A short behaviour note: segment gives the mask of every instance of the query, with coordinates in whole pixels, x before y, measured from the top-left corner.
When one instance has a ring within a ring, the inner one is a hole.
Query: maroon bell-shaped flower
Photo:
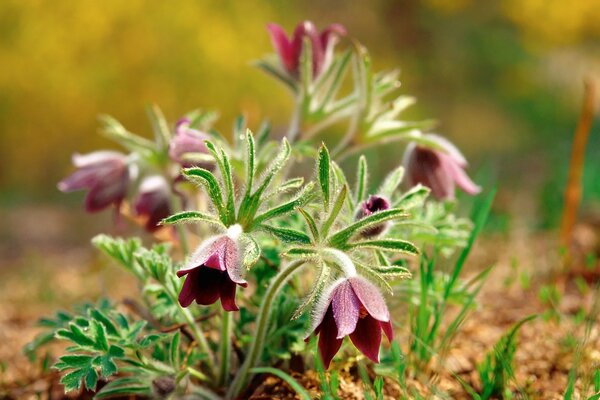
[[[358,211],[356,215],[357,220],[367,217],[377,212],[389,209],[390,207],[390,202],[384,197],[376,195],[371,195],[367,200],[362,202]],[[387,226],[386,222],[367,229],[361,232],[362,237],[373,237],[383,233]]]
[[[348,278],[343,278],[335,282],[324,297],[324,302],[315,310],[312,329],[319,338],[318,346],[322,360],[326,369],[341,346],[344,337],[349,335],[353,344],[367,357],[375,362],[379,362],[379,350],[383,331],[390,342],[393,337],[393,330],[388,309],[384,299],[378,288],[365,279],[359,276],[353,276]]]
[[[145,178],[142,182],[139,188],[139,192],[134,204],[134,208],[137,215],[146,217],[145,229],[151,233],[160,227],[158,223],[171,214],[170,205],[170,189],[166,180],[161,176],[156,175]]]
[[[303,45],[303,41],[305,37],[311,41],[312,50],[313,77],[317,77],[322,72],[332,63],[334,48],[340,36],[346,35],[346,30],[341,24],[333,24],[329,26],[320,33],[311,21],[305,21],[298,24],[295,29],[293,34],[289,38],[282,27],[273,23],[268,24],[267,28],[270,34],[273,45],[280,59],[283,68],[290,75],[297,78],[299,74],[299,68]]]
[[[99,151],[83,155],[75,154],[72,159],[74,165],[78,170],[57,184],[58,189],[64,192],[86,189],[89,191],[85,199],[85,207],[88,212],[94,212],[99,211],[113,204],[118,208],[126,196],[128,184],[132,178],[132,171],[128,165],[127,156],[121,153],[110,151]]]
[[[410,143],[406,150],[403,163],[407,172],[408,183],[412,186],[420,183],[430,188],[433,196],[440,200],[451,200],[455,198],[455,186],[459,187],[465,192],[472,195],[479,193],[481,189],[470,179],[465,170],[468,164],[465,158],[453,144],[444,138],[433,134],[427,134],[426,138],[437,144],[436,148],[426,147],[420,144]]]
[[[194,300],[201,305],[209,305],[214,303],[220,298],[223,309],[227,311],[235,311],[239,310],[235,302],[235,297],[237,285],[246,287],[247,283],[242,277],[244,269],[241,260],[241,252],[238,242],[238,238],[242,231],[240,225],[232,225],[226,234],[213,237],[203,242],[190,258],[185,267],[177,272],[178,277],[186,277],[181,291],[179,295],[179,302],[182,307],[188,307]]]
[[[176,125],[175,133],[170,143],[169,150],[169,155],[172,160],[179,163],[184,167],[191,167],[198,164],[198,163],[191,160],[189,156],[195,153],[207,153],[207,149],[204,141],[209,139],[208,135],[196,129],[190,128],[190,119],[184,118],[178,121]]]

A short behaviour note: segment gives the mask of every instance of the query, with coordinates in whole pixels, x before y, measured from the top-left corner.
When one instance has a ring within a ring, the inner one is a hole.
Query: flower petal
[[[195,298],[194,287],[194,277],[190,274],[185,280],[178,299],[181,306],[183,307],[187,307],[193,302]]]
[[[380,325],[388,340],[390,343],[393,339],[393,335],[394,335],[393,331],[393,327],[391,321],[391,320],[387,322],[380,322]]]
[[[359,317],[360,307],[360,302],[354,292],[350,283],[347,281],[339,285],[336,289],[333,295],[331,306],[337,329],[337,338],[340,339],[354,331]]]
[[[220,296],[222,281],[224,273],[220,271],[203,267],[190,272],[190,273],[186,279],[193,279],[193,286],[196,302],[201,305],[209,305],[215,303]]]
[[[444,153],[451,157],[458,165],[465,167],[468,165],[467,160],[457,147],[451,142],[447,139],[439,135],[430,133],[423,136],[426,138],[432,140],[437,143],[440,147],[444,149]]]
[[[454,181],[463,191],[471,195],[478,194],[482,189],[472,181],[461,166],[450,161],[448,163],[448,170]]]
[[[390,320],[389,312],[383,296],[379,290],[375,285],[363,278],[358,276],[348,279],[356,295],[369,314],[371,316],[377,320],[384,322],[386,322]]]
[[[241,285],[246,286],[247,282],[243,277],[245,270],[242,263],[239,247],[237,242],[226,236],[220,249],[220,258],[221,262],[228,274],[230,279],[234,282]]]
[[[94,212],[102,210],[113,203],[118,206],[126,196],[128,180],[126,176],[113,182],[100,182],[90,189],[85,199],[85,207],[88,212]]]
[[[220,296],[222,308],[226,311],[240,311],[235,301],[236,289],[237,284],[230,280],[227,275],[223,274],[221,283]]]
[[[332,307],[329,307],[320,326],[319,340],[318,345],[320,354],[325,368],[328,368],[332,359],[338,351],[341,346],[343,340],[337,338],[337,329],[333,315]]]
[[[91,153],[83,154],[73,154],[72,161],[75,167],[80,168],[84,168],[100,164],[109,163],[115,161],[125,163],[126,157],[125,155],[119,152],[113,151],[96,151]]]
[[[317,329],[320,329],[320,326],[332,301],[333,294],[338,286],[347,280],[345,278],[341,278],[335,282],[324,291],[322,295],[316,303],[313,308],[311,312],[310,325],[306,338],[308,338],[313,332],[317,334]]]
[[[373,361],[377,363],[379,362],[379,350],[381,342],[381,331],[380,322],[369,316],[367,316],[359,320],[355,331],[350,336],[353,343],[363,354]]]
[[[295,60],[294,53],[291,43],[282,27],[274,23],[269,23],[267,26],[275,50],[279,57],[284,69],[290,73],[293,73],[297,67],[297,60]]]
[[[188,260],[183,268],[177,271],[177,276],[181,277],[189,272],[194,269],[198,268],[207,262],[208,259],[217,251],[215,247],[218,245],[218,241],[223,238],[223,235],[219,235],[207,239],[201,243]]]

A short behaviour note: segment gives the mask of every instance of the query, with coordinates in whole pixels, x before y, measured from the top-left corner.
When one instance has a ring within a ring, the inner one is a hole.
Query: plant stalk
[[[220,348],[219,346],[220,361],[218,379],[218,385],[222,386],[226,385],[230,370],[231,348],[232,319],[233,317],[232,313],[222,310],[221,335]]]
[[[246,358],[236,375],[226,395],[225,399],[234,399],[240,393],[247,381],[250,369],[256,366],[262,352],[270,320],[272,306],[277,295],[290,277],[304,265],[304,261],[300,260],[292,263],[284,269],[279,272],[273,279],[264,296],[257,318],[255,335]]]

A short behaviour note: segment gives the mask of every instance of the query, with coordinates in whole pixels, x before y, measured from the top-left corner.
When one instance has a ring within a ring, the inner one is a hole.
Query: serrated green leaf
[[[327,148],[323,142],[320,148],[318,154],[318,159],[317,163],[318,175],[319,184],[321,189],[323,203],[326,212],[329,208],[330,188],[330,157],[329,152]]]
[[[122,348],[114,344],[110,346],[108,353],[109,356],[113,358],[121,358],[125,357],[125,350]]]
[[[61,378],[60,382],[64,387],[66,392],[74,391],[80,389],[82,384],[82,380],[86,375],[88,370],[84,369],[77,369],[68,373]]]
[[[174,224],[187,223],[204,222],[221,226],[223,226],[221,222],[210,215],[197,211],[184,211],[170,216],[164,219],[159,223],[162,225],[169,225]]]
[[[106,329],[106,333],[113,336],[118,336],[118,332],[116,327],[106,314],[99,310],[94,308],[90,310],[90,316],[95,319],[99,321],[104,327]]]
[[[88,367],[92,362],[92,356],[84,354],[75,354],[69,355],[61,356],[54,366],[57,370],[62,371],[66,369],[72,369]]]
[[[89,368],[85,376],[85,386],[88,390],[93,391],[95,391],[96,385],[99,377],[97,371],[93,368]]]
[[[104,326],[100,322],[93,320],[92,322],[92,326],[94,333],[95,346],[94,346],[97,350],[104,351],[108,350],[108,341],[106,336],[106,332]]]
[[[343,245],[356,233],[368,228],[390,220],[406,218],[411,216],[402,209],[389,209],[381,211],[375,213],[362,219],[339,231],[329,238],[329,242],[333,247],[337,247]]]
[[[108,354],[106,355],[100,356],[98,360],[99,365],[102,376],[106,378],[116,373],[118,370],[117,366],[110,356]]]
[[[261,224],[259,228],[275,236],[284,242],[304,244],[310,244],[311,241],[309,236],[302,232],[293,229],[277,227]]]
[[[411,242],[398,239],[378,239],[374,240],[367,240],[351,243],[347,245],[351,249],[371,249],[384,251],[388,251],[406,254],[415,255],[421,254],[420,253],[419,249]]]
[[[82,346],[86,346],[93,347],[96,343],[90,338],[75,324],[71,323],[69,326],[69,329],[62,329],[57,331],[56,335],[58,338],[70,340],[76,344]]]

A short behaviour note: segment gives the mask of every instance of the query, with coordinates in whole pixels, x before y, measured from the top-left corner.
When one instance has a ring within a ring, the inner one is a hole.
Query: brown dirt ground
[[[511,385],[517,398],[546,399],[562,399],[569,371],[574,362],[576,343],[584,337],[584,324],[576,323],[574,317],[580,309],[589,310],[593,299],[593,290],[581,289],[563,274],[555,274],[560,264],[556,245],[551,234],[533,235],[529,232],[513,232],[505,237],[485,238],[479,241],[468,263],[467,275],[493,264],[497,265],[479,297],[479,306],[471,314],[453,343],[445,360],[437,360],[431,370],[417,373],[407,383],[428,398],[469,398],[453,375],[458,375],[477,389],[479,383],[475,366],[509,327],[525,316],[547,311],[550,307],[540,303],[538,289],[549,282],[556,282],[563,293],[562,300],[556,306],[560,321],[537,318],[521,329],[515,364],[515,380]],[[38,318],[75,303],[107,296],[118,299],[135,289],[135,285],[125,272],[109,266],[89,247],[54,242],[47,236],[60,237],[65,231],[54,227],[35,225],[42,215],[34,215],[29,222],[43,232],[32,234],[25,228],[25,233],[3,238],[0,250],[0,399],[63,398],[54,374],[41,374],[39,366],[30,364],[20,349],[39,332],[34,323]],[[591,371],[600,365],[600,331],[596,320],[581,353],[581,371]],[[252,395],[252,399],[297,398],[285,384],[275,377],[264,377]],[[349,366],[340,372],[341,399],[363,399],[363,387]],[[576,239],[581,253],[598,250],[598,229],[580,225],[576,233]],[[314,395],[318,395],[318,378],[313,371],[295,377]],[[385,389],[387,399],[406,398],[397,384],[386,378]],[[49,214],[59,226],[82,218],[77,214],[69,216]],[[580,379],[574,398],[586,398],[591,394]],[[432,385],[442,390],[447,396],[434,395],[429,390]],[[398,341],[406,343],[406,332],[399,328]],[[91,238],[92,227],[80,234]]]

